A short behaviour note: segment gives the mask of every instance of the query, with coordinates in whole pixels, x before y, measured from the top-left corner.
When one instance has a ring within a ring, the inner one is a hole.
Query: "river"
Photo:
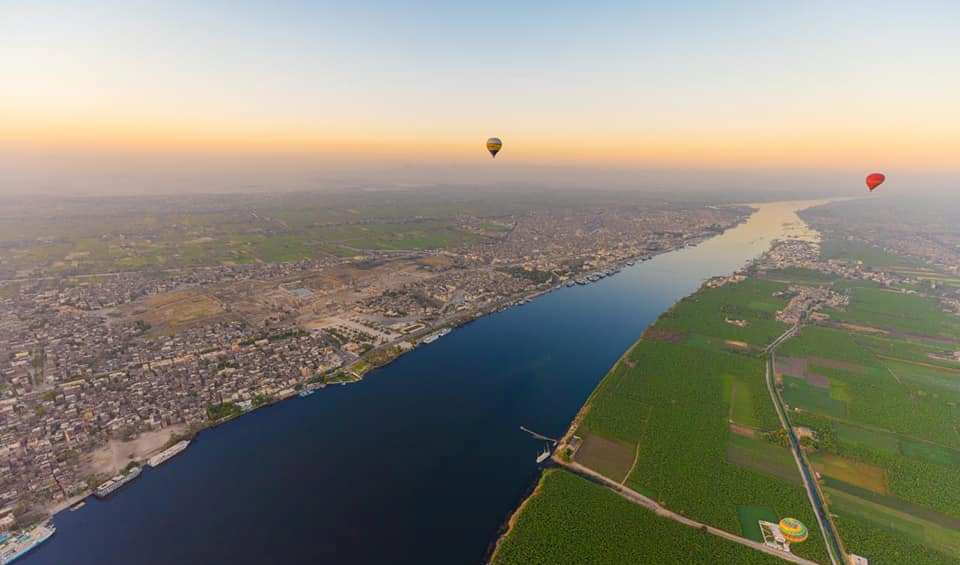
[[[56,536],[22,560],[26,565],[161,564],[184,563],[479,564],[504,521],[530,490],[541,472],[534,460],[542,445],[520,429],[521,424],[550,437],[559,437],[604,373],[656,317],[711,276],[729,273],[766,250],[773,238],[811,236],[794,212],[815,202],[763,203],[745,223],[699,245],[664,254],[594,284],[560,289],[528,303],[478,320],[371,373],[361,383],[329,387],[307,398],[294,398],[201,433],[188,450],[157,469],[145,469],[142,476],[106,501],[89,498],[85,507],[56,515]]]

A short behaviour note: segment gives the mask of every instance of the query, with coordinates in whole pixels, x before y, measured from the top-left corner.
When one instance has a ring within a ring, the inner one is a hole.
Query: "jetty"
[[[519,426],[521,430],[529,434],[536,439],[544,441],[550,442],[554,445],[558,444],[558,440],[553,438],[548,437],[531,430],[523,426]]]

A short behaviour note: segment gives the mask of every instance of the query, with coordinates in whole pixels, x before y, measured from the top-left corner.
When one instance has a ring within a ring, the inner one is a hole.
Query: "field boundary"
[[[649,510],[661,517],[666,518],[724,539],[743,545],[789,562],[805,565],[818,565],[817,563],[792,553],[787,553],[758,542],[737,535],[722,529],[707,525],[670,510],[644,495],[628,487],[621,485],[589,468],[574,462],[567,462],[554,455],[554,461],[559,465],[570,472],[576,474],[613,491],[625,499]]]

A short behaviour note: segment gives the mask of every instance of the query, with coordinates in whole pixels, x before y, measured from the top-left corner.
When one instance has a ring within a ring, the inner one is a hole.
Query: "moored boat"
[[[22,557],[37,547],[48,539],[55,533],[56,529],[52,523],[48,522],[23,531],[17,535],[9,536],[0,543],[0,565],[7,565]]]

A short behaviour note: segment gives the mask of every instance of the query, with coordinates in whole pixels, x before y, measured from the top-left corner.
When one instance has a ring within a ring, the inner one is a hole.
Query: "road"
[[[775,349],[799,330],[799,324],[792,327],[766,347],[767,357],[765,372],[765,381],[782,427],[787,433],[791,450],[821,530],[824,534],[825,540],[830,558],[833,565],[841,565],[846,562],[840,539],[827,513],[820,490],[793,429],[789,422],[786,409],[774,382],[774,361]]]

